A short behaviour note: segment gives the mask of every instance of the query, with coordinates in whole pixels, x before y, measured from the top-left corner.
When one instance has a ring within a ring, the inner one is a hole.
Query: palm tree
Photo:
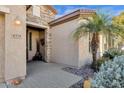
[[[120,28],[116,25],[116,26],[112,24],[111,20],[111,16],[107,15],[103,13],[97,13],[93,15],[92,19],[90,18],[91,19],[86,19],[87,21],[88,22],[84,24],[83,22],[77,29],[76,32],[75,31],[73,35],[75,39],[79,39],[84,35],[90,33],[92,37],[91,43],[91,47],[90,45],[92,52],[92,57],[93,61],[92,66],[96,71],[97,67],[97,53],[99,46],[99,34],[101,33],[105,34],[109,33],[114,34],[120,31],[122,29],[118,29]]]

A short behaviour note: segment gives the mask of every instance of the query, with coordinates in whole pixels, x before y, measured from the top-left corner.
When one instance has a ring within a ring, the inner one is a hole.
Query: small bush
[[[124,88],[124,55],[116,57],[112,60],[109,60],[102,64],[100,68],[99,72],[95,73],[95,74],[91,82],[91,87],[96,88]]]
[[[113,59],[115,56],[119,56],[124,55],[124,52],[121,50],[116,48],[113,48],[109,49],[106,51],[105,52],[103,55],[104,59],[105,58]]]
[[[105,60],[102,56],[101,58],[97,59],[97,65],[98,71],[100,67],[105,61]]]

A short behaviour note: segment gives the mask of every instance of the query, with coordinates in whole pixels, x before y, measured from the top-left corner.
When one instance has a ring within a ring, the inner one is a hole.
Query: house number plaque
[[[12,38],[17,39],[21,39],[21,35],[19,34],[12,34]]]

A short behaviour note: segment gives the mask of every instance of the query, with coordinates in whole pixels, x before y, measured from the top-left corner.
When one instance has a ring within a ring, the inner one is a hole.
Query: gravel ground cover
[[[82,80],[79,81],[71,86],[69,87],[72,88],[82,88],[83,86],[82,87],[83,83],[83,80],[87,77],[92,78],[94,74],[94,72],[92,68],[91,70],[91,65],[87,64],[89,65],[82,66],[81,68],[67,67],[61,69],[68,72],[82,77]]]

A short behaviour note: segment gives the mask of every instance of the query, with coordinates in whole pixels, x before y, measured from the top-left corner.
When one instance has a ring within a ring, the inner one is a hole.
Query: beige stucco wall
[[[79,41],[79,67],[84,65],[87,64],[91,63],[92,61],[92,55],[90,50],[89,52],[89,35],[87,34],[88,35],[84,35]]]
[[[5,51],[5,16],[2,14],[0,14],[0,81],[1,83],[4,79],[4,69],[5,55],[4,57]]]
[[[14,78],[19,77],[23,76],[22,77],[26,75],[26,7],[24,6],[14,5],[12,6],[5,6],[8,7],[10,9],[10,13],[5,15],[5,80],[13,79]],[[21,22],[21,24],[19,25],[15,24],[15,20],[17,17]]]
[[[98,58],[103,56],[103,54],[108,48],[109,50],[109,47],[107,39],[107,35],[100,33],[99,36],[99,44],[98,55],[97,53],[98,57]],[[110,41],[109,40],[109,42],[110,42]]]
[[[52,34],[52,46],[51,57],[51,61],[53,62],[66,64],[76,66],[78,66],[78,42],[74,41],[74,39],[72,37],[72,32],[75,31],[76,27],[78,26],[77,22],[78,22],[77,18],[76,20],[71,21],[55,26],[50,29],[50,30]]]
[[[79,25],[79,19],[77,19],[70,21],[53,27],[50,30],[52,34],[52,49],[51,53],[52,53],[51,57],[51,61],[54,62],[66,64],[79,67],[86,63],[86,61],[90,58],[91,60],[91,57],[89,57],[89,51],[88,49],[89,45],[87,39],[88,41],[88,37],[86,38],[85,36],[83,39],[83,43],[82,40],[77,41],[76,42],[72,36],[73,31],[76,31],[76,29]]]

